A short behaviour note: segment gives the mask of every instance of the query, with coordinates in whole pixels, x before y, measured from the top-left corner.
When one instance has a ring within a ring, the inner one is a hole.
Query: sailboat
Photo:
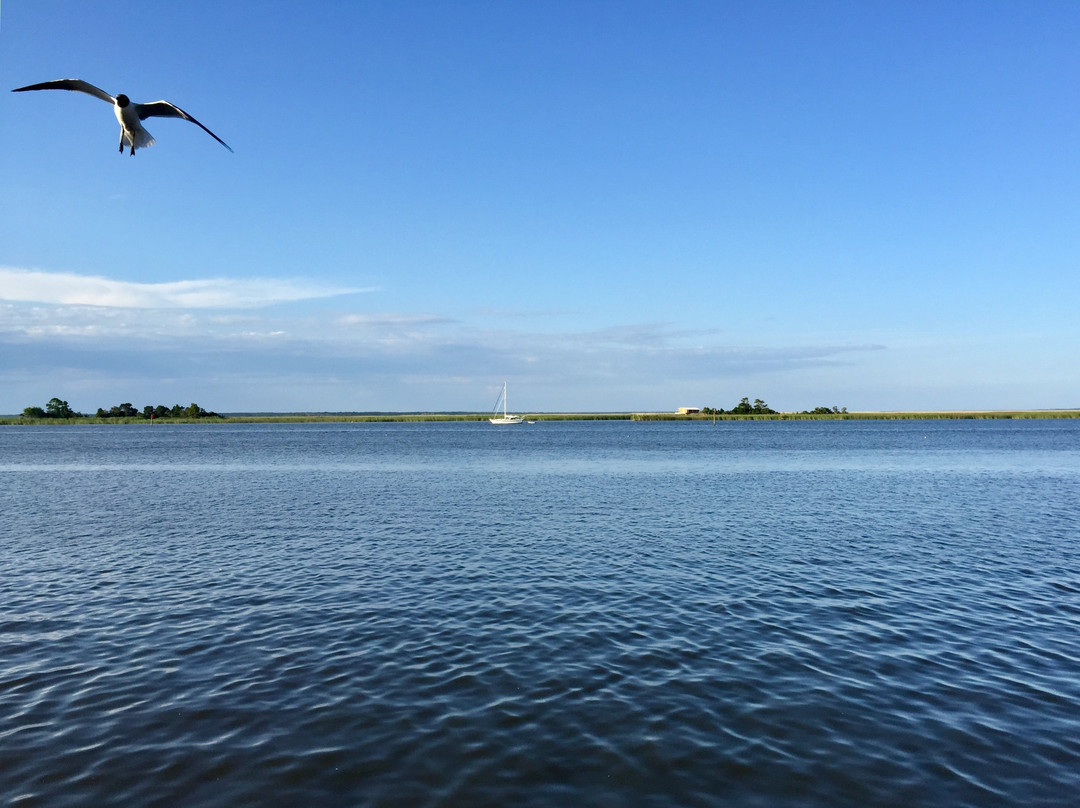
[[[509,415],[507,412],[507,395],[506,397],[507,385],[504,381],[504,387],[493,409],[494,416],[489,419],[490,423],[498,425],[508,425],[525,423],[521,416],[515,415]],[[502,416],[498,415],[499,404],[501,400],[502,406]]]

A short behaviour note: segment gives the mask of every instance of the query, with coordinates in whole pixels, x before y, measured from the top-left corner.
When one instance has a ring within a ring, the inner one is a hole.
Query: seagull
[[[181,118],[196,124],[231,152],[233,151],[225,142],[193,117],[176,106],[164,100],[144,104],[131,102],[127,95],[121,94],[114,97],[97,87],[80,79],[59,79],[17,88],[11,92],[18,92],[53,89],[76,91],[85,93],[112,104],[115,115],[121,126],[121,133],[119,150],[122,155],[125,145],[130,146],[130,155],[134,155],[136,148],[144,148],[153,145],[155,141],[148,131],[143,128],[141,121],[149,117],[168,117]]]

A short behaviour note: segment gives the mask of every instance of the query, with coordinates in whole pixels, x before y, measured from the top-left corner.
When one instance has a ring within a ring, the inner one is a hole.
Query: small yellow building
[[[701,412],[700,407],[679,407],[676,414],[684,415],[693,414],[697,414]]]

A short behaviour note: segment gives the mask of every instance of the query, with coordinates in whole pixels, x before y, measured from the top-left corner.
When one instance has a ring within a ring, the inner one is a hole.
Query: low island
[[[419,422],[486,421],[490,413],[468,412],[314,412],[292,413],[218,413],[207,410],[194,402],[187,406],[146,405],[140,410],[128,402],[105,409],[99,407],[93,416],[77,412],[64,400],[55,396],[43,406],[26,407],[21,415],[0,416],[0,425],[15,425],[200,423],[205,424],[339,422]],[[936,419],[1055,419],[1080,417],[1080,409],[926,411],[849,411],[846,407],[820,406],[804,411],[782,412],[772,409],[759,398],[752,401],[746,397],[729,409],[706,407],[683,408],[670,412],[542,412],[526,414],[530,421],[600,420],[710,422],[760,420],[903,420]]]

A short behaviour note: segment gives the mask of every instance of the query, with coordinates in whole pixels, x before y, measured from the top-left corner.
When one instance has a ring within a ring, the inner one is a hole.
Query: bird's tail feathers
[[[144,129],[139,129],[134,131],[129,135],[125,132],[125,138],[128,146],[134,149],[147,148],[155,144],[156,141],[150,133]]]

